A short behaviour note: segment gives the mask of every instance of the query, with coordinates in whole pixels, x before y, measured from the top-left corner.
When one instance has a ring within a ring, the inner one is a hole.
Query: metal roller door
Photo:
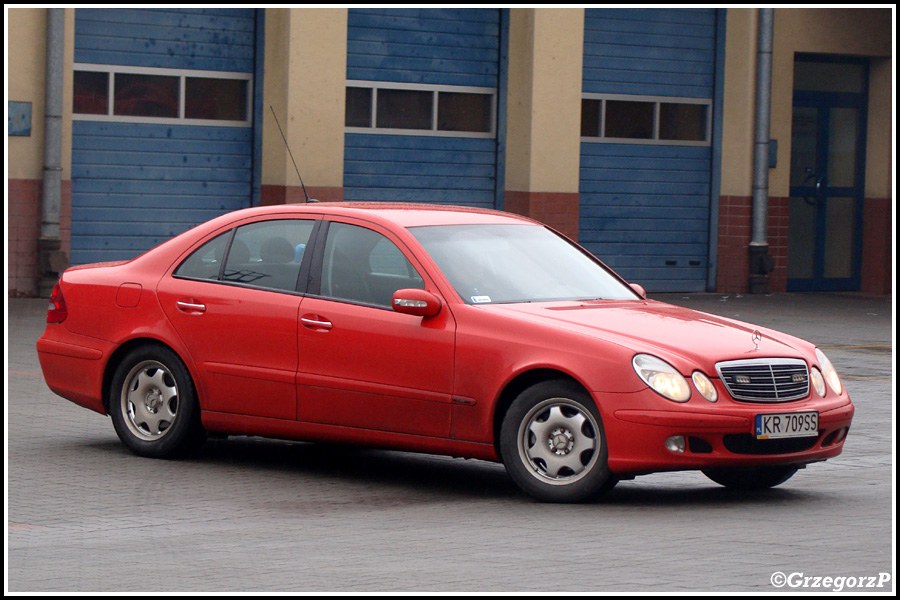
[[[707,282],[712,159],[712,111],[716,67],[717,13],[715,9],[590,9],[586,10],[583,82],[583,115],[580,184],[581,203],[579,241],[627,279],[644,285],[648,291],[704,291]]]
[[[256,42],[256,9],[189,9],[75,9],[75,79],[72,170],[72,264],[129,259],[211,217],[250,205],[252,197],[253,143],[252,95]]]
[[[500,9],[349,9],[348,26],[348,118],[345,141],[344,194],[346,200],[412,201],[494,207],[496,195],[497,146],[496,135],[500,32]]]

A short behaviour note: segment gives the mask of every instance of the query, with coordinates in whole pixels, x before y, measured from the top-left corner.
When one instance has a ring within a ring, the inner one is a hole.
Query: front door
[[[420,317],[394,312],[390,307],[393,291],[410,288],[427,289],[431,286],[399,245],[386,231],[377,231],[363,223],[331,221],[323,244],[317,244],[309,290],[300,307],[298,338],[300,352],[297,379],[297,420],[308,422],[380,431],[449,438],[456,323],[446,305],[436,317]]]
[[[858,290],[860,286],[862,217],[864,189],[864,165],[867,71],[863,61],[844,61],[826,62],[799,57],[795,63],[795,86],[793,106],[790,189],[790,216],[788,262],[788,291],[835,291]]]

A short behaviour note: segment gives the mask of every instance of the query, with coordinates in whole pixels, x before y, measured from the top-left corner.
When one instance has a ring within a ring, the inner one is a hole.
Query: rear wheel
[[[608,471],[606,439],[599,412],[588,394],[576,384],[566,381],[548,381],[536,385],[522,392],[512,404],[502,423],[500,445],[503,462],[512,479],[527,493],[540,500],[550,502],[579,502],[591,499],[611,489],[618,480]]]
[[[791,478],[798,471],[799,466],[786,466],[706,469],[702,471],[708,478],[717,483],[731,489],[749,491],[766,489],[777,486]]]
[[[175,353],[161,346],[144,346],[132,350],[117,367],[110,390],[109,412],[119,439],[132,451],[138,455],[157,458],[168,458],[181,455],[199,446],[205,438],[193,384],[186,367]]]

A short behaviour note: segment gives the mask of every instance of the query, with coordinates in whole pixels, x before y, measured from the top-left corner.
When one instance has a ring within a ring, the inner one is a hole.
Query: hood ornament
[[[759,345],[761,341],[762,337],[760,330],[754,330],[752,333],[752,340],[755,346],[754,351],[759,351]]]

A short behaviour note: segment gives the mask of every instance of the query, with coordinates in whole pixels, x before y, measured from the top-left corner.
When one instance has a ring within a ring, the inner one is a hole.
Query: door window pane
[[[831,197],[827,199],[826,219],[825,264],[824,278],[848,278],[853,276],[853,236],[855,225],[855,198],[837,198]]]
[[[185,92],[185,118],[196,119],[239,121],[248,121],[248,85],[246,80],[210,78],[187,77]]]
[[[604,137],[611,138],[636,139],[652,139],[654,130],[654,118],[655,104],[651,102],[645,102],[606,100],[606,105]]]
[[[125,116],[178,118],[179,102],[179,77],[168,76],[119,73],[115,75],[115,85],[114,115]]]
[[[413,288],[424,289],[424,282],[415,269],[396,245],[383,235],[365,228],[341,223],[330,223],[325,249],[322,270],[320,295],[327,297],[357,303],[389,307],[393,293],[399,289]]]
[[[371,127],[372,93],[372,88],[349,87],[346,89],[345,108],[345,126],[350,127]]]
[[[828,160],[828,175],[827,186],[832,187],[854,187],[856,180],[856,163],[858,110],[854,108],[831,108],[829,116]]]
[[[813,279],[815,271],[816,227],[817,204],[814,198],[802,198],[790,197],[789,242],[788,265],[787,274],[790,279]]]
[[[818,109],[811,107],[800,107],[794,106],[793,111],[792,124],[790,186],[795,187],[814,187],[817,176],[817,127]]]
[[[191,254],[174,272],[174,276],[196,279],[205,279],[218,280],[220,269],[229,237],[229,232],[218,236],[205,244]]]
[[[104,115],[108,114],[109,98],[109,92],[108,88],[109,74],[105,72],[75,71],[74,76],[73,105],[73,112],[77,114],[91,114]]]
[[[440,92],[438,102],[438,119],[437,130],[444,131],[491,132],[492,96],[487,94],[447,92]]]
[[[243,226],[237,229],[226,259],[223,280],[289,291],[296,291],[302,259],[315,221],[294,219],[259,222]]]
[[[822,62],[818,61],[796,60],[794,64],[794,90],[854,93],[865,93],[866,65],[861,63]]]
[[[581,137],[600,137],[600,111],[602,101],[597,99],[582,99],[581,127]]]
[[[433,93],[428,91],[381,89],[377,93],[377,127],[382,128],[430,130],[432,126]]]
[[[708,106],[698,104],[667,103],[660,103],[660,114],[659,139],[664,140],[689,141],[707,141],[707,118]]]

